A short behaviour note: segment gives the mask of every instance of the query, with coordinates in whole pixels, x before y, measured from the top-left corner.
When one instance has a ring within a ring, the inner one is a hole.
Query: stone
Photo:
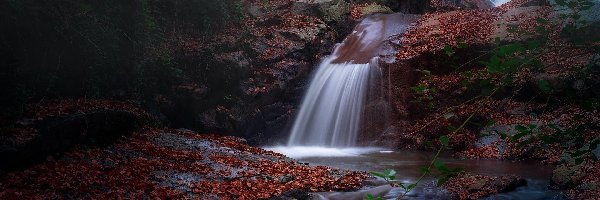
[[[328,1],[330,2],[320,4],[319,9],[323,15],[323,19],[328,22],[335,21],[339,21],[345,19],[343,18],[347,18],[350,13],[350,4],[345,1],[341,0],[336,0],[338,1]]]
[[[579,169],[581,169],[581,165],[573,166],[569,166],[564,164],[557,167],[557,168],[553,170],[551,182],[554,187],[558,189],[568,189],[580,184],[580,181],[584,178],[586,174]]]
[[[287,183],[296,179],[295,178],[293,175],[288,174],[286,175],[280,176],[278,179],[279,183]]]

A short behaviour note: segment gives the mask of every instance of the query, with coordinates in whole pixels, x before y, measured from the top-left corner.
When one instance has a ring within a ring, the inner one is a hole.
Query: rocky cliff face
[[[360,18],[369,14],[402,10],[413,12],[423,12],[425,7],[414,6],[415,2],[398,3],[386,2],[379,4],[367,2],[351,2],[340,0],[327,1],[246,1],[242,8],[247,15],[239,26],[231,27],[211,38],[202,40],[187,36],[179,36],[170,48],[175,50],[179,63],[201,69],[211,74],[208,79],[191,84],[183,84],[175,86],[170,94],[161,95],[153,104],[154,110],[161,114],[176,127],[186,127],[202,132],[237,135],[248,139],[251,144],[280,142],[287,137],[286,129],[293,117],[302,97],[305,86],[313,69],[324,56],[330,54],[335,43],[339,42],[349,33]]]
[[[176,127],[190,128],[198,131],[237,135],[248,139],[251,144],[281,142],[286,138],[287,127],[292,120],[312,70],[324,56],[330,54],[334,44],[341,41],[362,17],[376,13],[400,12],[418,14],[435,10],[470,9],[481,7],[488,8],[489,4],[468,1],[446,2],[433,2],[412,0],[396,1],[352,1],[338,0],[316,1],[244,1],[241,5],[241,13],[247,13],[240,24],[230,27],[210,38],[197,38],[192,35],[174,35],[172,43],[167,46],[175,52],[177,62],[191,71],[186,73],[208,73],[206,80],[192,80],[187,83],[174,85],[170,93],[158,95],[149,106]],[[367,118],[375,119],[365,125],[364,130],[369,130],[366,137],[372,137],[390,128],[373,112],[372,116],[367,112]],[[368,107],[377,110],[390,110],[384,101],[372,103]],[[394,57],[391,52],[396,52],[399,44],[392,41],[386,41],[389,51],[387,57]]]

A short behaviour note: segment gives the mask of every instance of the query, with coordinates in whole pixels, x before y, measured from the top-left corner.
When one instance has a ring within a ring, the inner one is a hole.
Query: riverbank
[[[58,157],[49,157],[46,161],[23,170],[3,174],[0,180],[0,199],[54,199],[77,198],[104,199],[129,198],[136,199],[144,198],[159,199],[266,199],[270,198],[281,199],[308,199],[307,192],[344,191],[359,189],[367,174],[321,166],[309,166],[298,162],[283,155],[247,145],[242,138],[200,134],[187,130],[163,129],[146,127],[126,137],[119,139],[115,144],[102,148],[77,148]]]

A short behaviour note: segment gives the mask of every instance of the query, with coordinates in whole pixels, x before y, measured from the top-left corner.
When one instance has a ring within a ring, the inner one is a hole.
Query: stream
[[[381,171],[394,168],[398,180],[404,183],[414,183],[420,176],[419,168],[427,165],[432,160],[433,152],[401,151],[390,151],[378,148],[353,148],[356,146],[367,92],[371,89],[368,84],[378,81],[380,71],[379,64],[384,44],[394,36],[400,36],[407,30],[410,24],[416,20],[415,16],[398,13],[392,14],[376,14],[364,18],[344,40],[336,46],[332,54],[321,61],[311,80],[293,124],[287,146],[265,148],[284,154],[301,162],[313,165],[320,165],[358,171]],[[561,199],[562,193],[548,189],[552,168],[538,165],[534,162],[518,162],[491,160],[459,160],[443,154],[440,159],[449,167],[460,167],[471,173],[492,176],[517,175],[526,179],[527,184],[514,191],[491,196],[486,199]],[[366,184],[363,190],[355,192],[335,192],[315,193],[316,199],[364,199],[366,195],[370,194],[387,199],[395,199],[405,192],[400,188],[390,186],[384,181],[373,180]],[[407,199],[450,199],[450,194],[442,188],[436,187],[434,177],[425,179],[407,195]],[[499,0],[493,2],[497,5],[506,1]]]
[[[300,162],[308,163],[313,166],[320,165],[359,171],[382,171],[388,169],[397,170],[396,179],[406,183],[416,181],[420,175],[419,168],[428,165],[434,152],[412,151],[390,151],[374,148],[349,148],[341,149],[310,147],[274,147],[268,149],[282,153],[296,159]],[[528,200],[563,199],[560,191],[548,190],[549,178],[552,172],[552,167],[541,165],[533,161],[520,161],[480,160],[466,160],[454,158],[449,155],[442,155],[441,160],[450,167],[460,167],[471,173],[493,176],[498,176],[514,174],[522,177],[527,180],[527,185],[518,188],[514,191],[494,195],[483,199],[496,200],[511,200],[524,199]],[[386,185],[384,181],[374,181],[366,186],[362,191],[354,192],[328,192],[315,194],[322,199],[363,199],[367,193],[377,194],[385,199],[395,199],[404,192],[401,188],[392,188]],[[420,183],[414,190],[407,194],[407,199],[446,199],[450,198],[449,194],[441,188],[435,186],[435,180],[431,176]]]

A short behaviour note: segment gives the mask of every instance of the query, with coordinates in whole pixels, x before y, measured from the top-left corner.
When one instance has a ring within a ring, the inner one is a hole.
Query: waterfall
[[[356,142],[356,138],[360,127],[361,113],[363,108],[372,65],[378,61],[373,58],[373,62],[364,64],[353,64],[348,62],[340,63],[331,63],[336,57],[332,56],[322,61],[317,70],[312,80],[301,105],[300,110],[292,128],[291,135],[288,142],[289,146],[316,146],[345,147],[354,146]]]
[[[381,85],[376,83],[381,77],[381,72],[378,65],[380,56],[395,55],[394,52],[384,52],[383,47],[386,40],[395,35],[403,33],[411,22],[415,20],[415,16],[398,13],[392,14],[378,14],[364,18],[345,39],[335,47],[332,55],[322,60],[312,78],[303,99],[291,130],[291,134],[286,147],[276,147],[272,149],[287,155],[308,146],[317,148],[308,148],[301,151],[313,151],[326,152],[321,147],[336,148],[337,155],[348,155],[347,152],[337,152],[337,150],[355,152],[352,147],[357,146],[357,137],[362,126],[361,122],[365,108],[367,96],[372,86]]]
[[[511,0],[490,0],[494,5],[495,6],[497,7],[510,1]]]

